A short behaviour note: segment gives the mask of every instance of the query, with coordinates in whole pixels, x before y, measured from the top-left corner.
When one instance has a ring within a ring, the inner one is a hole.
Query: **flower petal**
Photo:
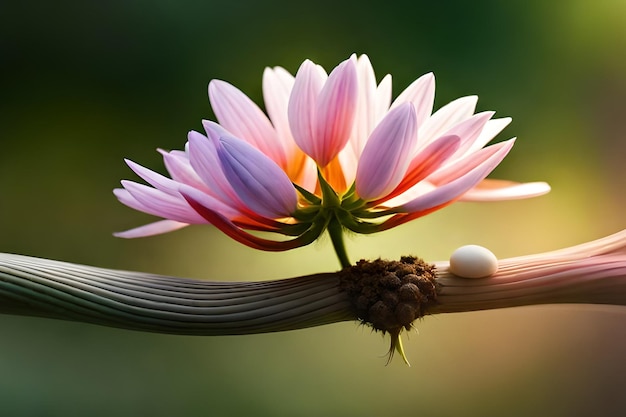
[[[123,204],[138,211],[144,212],[146,213],[156,215],[148,211],[146,207],[137,201],[126,189],[122,188],[117,188],[113,190],[113,193],[118,200]]]
[[[126,164],[140,177],[155,188],[160,190],[168,194],[176,196],[178,193],[178,183],[175,181],[160,174],[150,170],[128,159],[125,159]]]
[[[211,193],[210,188],[207,186],[193,169],[191,165],[188,157],[184,152],[178,151],[172,151],[168,152],[159,149],[159,152],[162,154],[165,166],[174,181],[180,183],[187,184],[204,192]]]
[[[431,115],[433,107],[435,94],[435,78],[433,73],[427,73],[416,80],[407,87],[396,99],[391,106],[392,109],[405,102],[411,102],[414,104],[416,113],[418,126],[421,126],[426,119]]]
[[[203,223],[202,219],[192,210],[181,196],[176,197],[172,195],[148,186],[123,179],[122,183],[124,190],[118,189],[114,190],[114,193],[122,203],[143,212],[167,219],[185,223]]]
[[[455,100],[442,107],[438,110],[419,127],[419,136],[422,143],[427,143],[437,138],[453,126],[466,119],[472,116],[476,107],[478,96],[466,96]]]
[[[508,153],[513,145],[514,141],[509,141],[500,143],[491,147],[497,149],[488,158],[481,163],[462,175],[447,183],[439,186],[432,191],[420,196],[398,208],[398,211],[408,213],[417,213],[427,211],[433,208],[442,206],[453,202],[485,178],[502,160]]]
[[[355,117],[351,137],[349,142],[357,158],[364,147],[367,140],[377,123],[376,116],[376,103],[377,88],[375,74],[367,55],[363,55],[358,58],[357,63],[358,86],[357,99],[355,106]]]
[[[411,189],[446,162],[454,153],[458,149],[460,142],[459,136],[444,136],[431,143],[421,150],[418,154],[410,163],[406,173],[400,184],[390,193],[383,198],[372,203],[377,205],[383,202],[401,195]],[[435,187],[430,184],[425,187]],[[420,190],[426,189],[421,187]],[[392,202],[390,200],[387,205]]]
[[[228,236],[241,243],[252,248],[267,251],[283,251],[292,249],[312,243],[319,235],[305,233],[297,238],[285,241],[274,241],[258,237],[246,232],[238,227],[218,212],[204,206],[194,199],[194,195],[182,194],[192,208],[208,222],[216,227]]]
[[[211,140],[199,133],[194,131],[189,132],[188,136],[190,165],[210,190],[210,194],[224,203],[238,210],[242,206],[242,202],[240,201],[222,170],[215,143],[218,137],[216,132],[208,128],[206,132],[213,132],[214,140]],[[213,125],[206,124],[205,129]]]
[[[495,112],[483,112],[474,115],[458,123],[448,130],[444,135],[451,135],[458,136],[461,140],[460,145],[455,155],[450,162],[467,153],[467,150],[470,148],[480,135],[483,129]]]
[[[402,181],[410,162],[410,150],[414,145],[417,138],[417,128],[415,111],[412,103],[405,103],[390,112],[373,131],[362,153],[357,170],[355,183],[357,195],[366,201],[373,200],[385,196],[391,191]]]
[[[253,211],[268,218],[278,218],[290,216],[297,209],[297,193],[291,182],[283,170],[270,159],[248,143],[234,137],[224,136],[219,139],[219,146],[217,150],[224,174],[243,203]]]
[[[482,164],[500,150],[503,146],[508,147],[512,146],[515,140],[515,138],[492,145],[459,159],[454,160],[454,162],[446,165],[427,177],[427,180],[438,186],[452,181],[465,174]]]
[[[254,102],[238,89],[225,81],[217,80],[212,80],[209,85],[209,96],[212,107],[220,124],[234,135],[247,141],[282,166],[286,165],[286,153],[277,139],[275,130],[267,117]]]
[[[283,68],[279,67],[273,68],[266,68],[263,73],[262,88],[266,110],[277,134],[277,136],[286,152],[288,160],[295,146],[289,125],[288,114],[288,109],[289,99],[294,83],[294,77],[287,71]]]
[[[313,155],[317,153],[317,145],[315,128],[316,112],[316,106],[319,94],[325,82],[325,78],[320,72],[314,63],[309,60],[305,60],[297,71],[293,87],[288,104],[288,114],[289,124],[296,144],[308,155]]]
[[[497,135],[505,128],[510,124],[512,120],[509,116],[505,118],[493,119],[488,121],[484,126],[480,134],[466,151],[465,154],[468,154],[477,151],[482,148],[486,145]]]
[[[316,135],[317,148],[315,154],[309,155],[322,167],[328,164],[345,146],[352,131],[356,107],[357,91],[356,59],[352,57],[339,65],[332,71],[319,94],[316,106],[316,117],[314,130]]]
[[[367,55],[361,55],[357,60],[358,94],[355,111],[355,118],[351,135],[347,144],[338,156],[346,185],[354,182],[360,156],[370,135],[376,126],[388,111],[391,98],[391,76],[386,76],[377,88],[375,74]]]
[[[161,220],[121,232],[117,232],[113,234],[115,237],[126,238],[134,238],[151,236],[165,233],[177,230],[185,227],[189,225],[188,223],[184,223],[171,220]]]
[[[293,182],[313,191],[317,179],[315,165],[308,156],[304,154],[294,141],[289,124],[288,114],[289,98],[294,85],[294,77],[284,69],[280,67],[276,67],[272,69],[266,68],[263,75],[263,92],[266,108],[268,113],[287,156],[287,162],[285,166],[281,166]]]
[[[463,195],[460,200],[463,201],[496,201],[528,198],[543,195],[549,192],[551,188],[546,182],[539,182],[519,183],[510,181],[491,179],[485,179],[476,186]]]
[[[388,73],[381,81],[377,88],[376,95],[375,118],[377,124],[387,112],[390,108],[391,101],[392,95],[392,76]]]

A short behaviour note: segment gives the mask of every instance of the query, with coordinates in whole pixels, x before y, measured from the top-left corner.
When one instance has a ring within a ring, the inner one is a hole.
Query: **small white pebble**
[[[476,245],[466,245],[455,250],[450,257],[450,265],[449,269],[453,274],[463,278],[484,278],[492,275],[498,270],[498,261],[495,255],[488,249],[484,247]]]

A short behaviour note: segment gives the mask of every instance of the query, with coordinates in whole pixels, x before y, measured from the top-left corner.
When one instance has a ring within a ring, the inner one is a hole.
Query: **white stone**
[[[487,248],[477,245],[466,245],[455,250],[450,257],[450,265],[449,269],[451,273],[463,278],[484,278],[492,275],[498,270],[498,261],[495,255]]]

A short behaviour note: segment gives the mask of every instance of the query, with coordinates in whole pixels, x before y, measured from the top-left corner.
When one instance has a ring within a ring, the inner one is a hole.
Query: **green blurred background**
[[[3,2],[0,6],[0,250],[99,266],[216,280],[262,280],[333,270],[338,267],[328,240],[287,253],[269,254],[248,249],[207,226],[190,228],[163,236],[128,241],[114,238],[110,233],[146,223],[152,218],[120,205],[110,192],[122,178],[136,179],[123,162],[124,156],[161,172],[164,168],[155,148],[180,149],[190,129],[201,129],[201,118],[213,118],[205,91],[210,78],[226,79],[260,102],[262,68],[279,64],[292,72],[308,57],[330,69],[353,52],[368,53],[380,79],[386,72],[394,75],[394,95],[424,72],[434,71],[438,79],[436,107],[462,95],[479,94],[479,110],[494,110],[515,120],[499,138],[520,137],[517,145],[493,176],[521,181],[546,180],[553,186],[553,193],[533,200],[484,204],[458,204],[402,227],[374,236],[356,236],[347,242],[353,259],[417,254],[431,260],[443,260],[459,245],[473,243],[489,246],[500,258],[554,249],[600,237],[624,228],[626,141],[626,2],[618,0],[436,2],[282,1],[115,1],[99,2]],[[405,345],[414,367],[406,368],[398,359],[385,368],[387,341],[352,322],[280,334],[211,338],[156,335],[41,319],[0,316],[0,414],[10,416],[200,416],[529,416],[618,416],[626,412],[625,309],[613,307],[563,305],[426,317]]]

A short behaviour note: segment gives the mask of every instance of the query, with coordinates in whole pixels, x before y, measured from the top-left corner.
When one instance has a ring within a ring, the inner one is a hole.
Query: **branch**
[[[447,313],[543,304],[569,303],[626,305],[626,229],[601,239],[565,249],[539,254],[500,260],[497,274],[485,279],[462,279],[448,272],[446,262],[439,265],[438,282],[441,286],[439,291],[438,304],[429,309],[430,313]]]
[[[498,273],[488,278],[478,279],[460,278],[449,273],[447,261],[436,263],[433,269],[425,269],[423,261],[405,257],[400,261],[361,262],[357,265],[335,273],[318,274],[266,282],[213,282],[107,269],[11,254],[0,254],[0,313],[56,318],[149,332],[197,335],[229,335],[285,331],[351,320],[363,320],[379,330],[395,332],[397,326],[406,327],[398,311],[408,298],[417,299],[411,320],[426,314],[447,313],[549,303],[581,303],[626,305],[626,230],[611,236],[571,248],[535,255],[500,260]],[[397,315],[375,324],[372,313],[383,314],[386,307]],[[431,295],[425,287],[426,283],[435,289]],[[419,287],[419,291],[406,293],[409,288]],[[389,274],[400,277],[397,283]]]
[[[211,282],[135,272],[106,269],[11,254],[0,254],[0,313],[56,318],[135,330],[175,334],[202,335],[226,335],[260,333],[290,330],[355,319],[350,313],[350,301],[338,286],[336,274],[320,274],[266,282]]]

